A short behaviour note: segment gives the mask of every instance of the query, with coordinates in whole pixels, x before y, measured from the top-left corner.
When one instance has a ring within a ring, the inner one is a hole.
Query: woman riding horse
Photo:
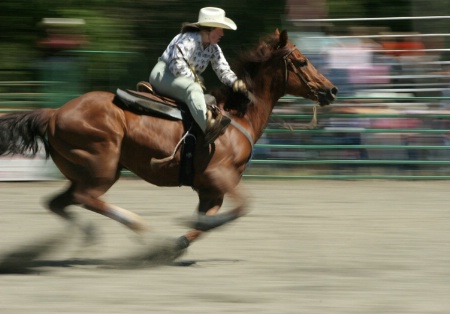
[[[146,225],[140,216],[106,202],[100,199],[119,178],[122,170],[127,169],[148,182],[160,186],[180,186],[180,156],[179,151],[170,163],[153,168],[150,163],[150,159],[160,159],[170,155],[185,132],[182,121],[167,120],[157,117],[137,114],[114,105],[115,94],[107,92],[91,92],[70,101],[58,109],[39,109],[0,116],[0,155],[15,154],[35,155],[38,151],[40,141],[44,143],[45,150],[60,170],[70,181],[68,188],[48,201],[47,206],[54,213],[70,221],[74,218],[66,211],[69,205],[79,205],[115,220],[136,231],[146,230]],[[277,31],[268,38],[258,43],[257,47],[242,56],[236,74],[243,79],[250,92],[244,106],[239,106],[235,103],[236,93],[229,89],[225,96],[218,99],[218,105],[225,110],[232,119],[232,123],[212,145],[204,145],[204,139],[198,137],[194,155],[194,176],[192,187],[198,194],[199,200],[198,209],[199,215],[190,224],[192,229],[178,239],[178,246],[181,250],[200,237],[202,233],[229,222],[245,214],[247,209],[247,198],[238,185],[252,153],[253,145],[260,137],[279,98],[286,94],[308,98],[324,106],[335,100],[337,88],[316,69],[300,51],[290,42],[286,31]],[[226,194],[234,201],[234,208],[227,213],[218,214]]]
[[[247,92],[245,83],[237,77],[230,67],[218,43],[224,33],[224,29],[236,30],[237,26],[233,21],[225,16],[225,11],[219,8],[210,7],[200,9],[198,22],[192,24],[188,23],[184,24],[180,33],[174,37],[151,72],[149,80],[153,87],[159,94],[170,97],[187,104],[193,118],[205,135],[206,144],[213,143],[218,136],[222,134],[231,121],[228,117],[219,113],[215,118],[211,110],[207,110],[203,89],[203,85],[199,76],[211,62],[213,69],[223,84],[232,87],[234,91]]]

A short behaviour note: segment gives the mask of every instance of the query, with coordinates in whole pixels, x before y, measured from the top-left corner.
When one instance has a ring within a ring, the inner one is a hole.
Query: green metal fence
[[[399,103],[395,113],[378,113],[372,108],[385,108],[385,103],[372,104],[370,113],[349,113],[327,112],[319,114],[319,128],[312,130],[291,130],[280,128],[280,123],[269,123],[260,142],[255,145],[255,155],[244,177],[253,178],[307,179],[450,179],[450,148],[447,144],[450,133],[450,112],[445,109],[445,104],[450,102],[450,97],[403,97],[399,100],[407,100],[416,104],[420,102],[421,110],[410,110],[411,106]],[[306,121],[312,117],[307,114],[275,114],[273,115],[274,121],[282,120],[284,125],[293,121]],[[388,127],[374,127],[383,119],[387,125],[391,121],[398,122],[414,120],[415,126],[399,128],[393,124]],[[384,97],[358,99],[359,103],[353,103],[349,106],[358,107],[362,112],[367,104],[377,100],[393,101]],[[331,122],[342,121],[348,122],[359,121],[359,125],[334,127]],[[357,99],[347,97],[336,104],[343,109],[346,105],[341,102]]]

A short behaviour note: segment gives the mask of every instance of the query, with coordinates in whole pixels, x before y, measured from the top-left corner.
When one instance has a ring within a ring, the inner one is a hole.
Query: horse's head
[[[338,90],[330,81],[317,70],[314,66],[288,39],[287,31],[283,31],[280,33],[277,28],[274,36],[278,38],[278,42],[274,48],[277,50],[277,54],[281,52],[284,63],[284,75],[285,93],[306,98],[316,101],[322,106],[328,105],[335,100]]]

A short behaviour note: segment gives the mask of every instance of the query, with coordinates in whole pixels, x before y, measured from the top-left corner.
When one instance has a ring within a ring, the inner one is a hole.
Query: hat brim
[[[226,17],[225,17],[223,22],[200,22],[195,23],[195,25],[201,26],[212,27],[217,27],[221,28],[226,29],[236,30],[237,28],[236,24],[230,19]]]

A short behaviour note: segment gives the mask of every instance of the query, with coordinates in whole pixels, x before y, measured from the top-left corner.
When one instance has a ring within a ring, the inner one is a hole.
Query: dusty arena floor
[[[33,256],[26,272],[0,274],[0,314],[104,313],[308,313],[341,314],[396,313],[450,313],[450,231],[449,182],[361,181],[248,181],[244,183],[251,197],[251,212],[240,220],[212,232],[190,247],[186,253],[170,265],[136,265],[132,267],[117,267],[112,261],[127,259],[148,249],[151,243],[182,235],[187,229],[178,223],[178,218],[192,215],[198,199],[190,188],[157,188],[138,180],[127,179],[119,182],[104,196],[107,201],[142,215],[151,227],[151,232],[141,239],[114,221],[77,207],[70,208],[85,222],[92,220],[100,237],[95,245],[84,246],[82,234],[69,228],[58,218],[48,213],[41,205],[41,200],[65,187],[65,182],[0,183],[0,260],[5,260],[25,248],[49,250],[46,254]],[[228,202],[223,209],[231,208]]]

